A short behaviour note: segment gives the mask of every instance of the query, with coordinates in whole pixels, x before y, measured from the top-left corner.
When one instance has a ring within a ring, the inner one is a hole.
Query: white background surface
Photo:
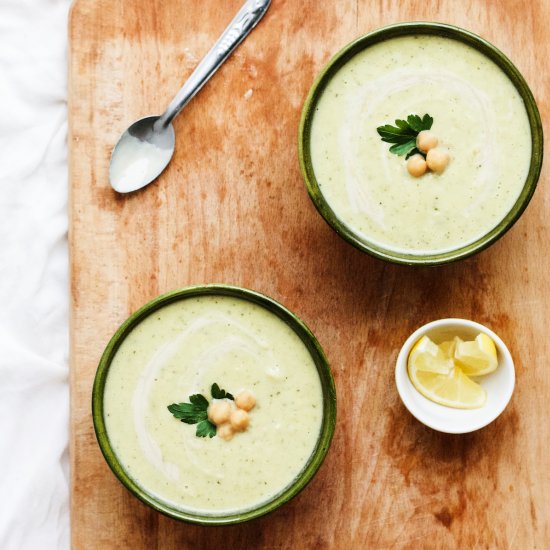
[[[0,550],[66,550],[69,545],[68,467],[68,288],[66,135],[67,131],[66,78],[67,22],[70,0],[0,0],[0,301]]]

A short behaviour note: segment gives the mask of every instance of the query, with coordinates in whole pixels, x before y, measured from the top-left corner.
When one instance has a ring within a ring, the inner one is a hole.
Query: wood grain
[[[411,1],[383,0],[275,0],[264,20],[176,121],[177,151],[169,168],[156,184],[129,196],[117,196],[108,185],[108,160],[118,136],[130,121],[162,109],[238,8],[241,0],[77,0],[70,18],[70,137],[72,313],[71,385],[72,537],[73,549],[334,548],[418,549],[547,548],[550,540],[550,422],[547,411],[550,398],[548,319],[550,288],[549,172],[546,166],[531,204],[515,227],[489,250],[465,262],[438,268],[411,268],[386,264],[359,252],[341,240],[317,214],[308,197],[299,172],[296,141],[300,108],[316,73],[337,49],[357,36],[386,24],[404,20],[435,20],[461,25],[489,39],[513,59],[532,87],[546,124],[550,113],[550,76],[549,0],[527,3],[514,0]],[[117,482],[101,456],[93,431],[90,406],[92,380],[102,350],[117,326],[133,311],[159,293],[192,283],[221,282],[245,286],[268,294],[298,313],[316,333],[332,364],[339,400],[339,417],[333,446],[317,477],[299,497],[278,512],[249,524],[224,528],[205,528],[179,523],[152,512],[133,497]],[[393,368],[399,346],[418,325],[448,315],[474,319],[492,328],[507,342],[516,360],[517,388],[509,408],[490,427],[466,436],[441,435],[419,424],[403,407],[394,389]]]

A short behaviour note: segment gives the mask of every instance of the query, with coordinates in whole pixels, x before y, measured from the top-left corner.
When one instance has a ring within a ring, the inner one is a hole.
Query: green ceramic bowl
[[[529,202],[535,190],[540,173],[543,159],[543,132],[539,112],[533,96],[526,82],[518,70],[502,52],[482,38],[461,28],[445,24],[422,22],[410,22],[397,24],[379,29],[357,39],[340,50],[323,69],[314,82],[303,107],[299,131],[299,158],[302,172],[309,194],[317,209],[327,222],[338,234],[357,248],[378,258],[397,263],[412,265],[434,265],[447,263],[468,257],[488,247],[498,239],[517,221]],[[500,223],[485,235],[476,241],[451,251],[430,255],[424,255],[401,253],[386,249],[370,242],[340,220],[323,196],[316,178],[312,163],[310,149],[310,136],[312,120],[319,100],[329,81],[352,57],[366,48],[383,41],[405,35],[437,35],[457,40],[475,48],[495,62],[510,79],[523,99],[528,116],[531,132],[532,153],[529,171],[523,188],[513,207]]]
[[[207,285],[189,287],[163,294],[142,307],[128,318],[119,328],[109,342],[103,354],[98,367],[93,387],[92,408],[94,427],[101,450],[108,464],[115,475],[130,492],[153,509],[173,518],[203,525],[223,525],[243,522],[266,514],[276,509],[299,493],[313,477],[322,463],[328,451],[334,433],[336,417],[336,396],[334,383],[329,365],[322,349],[314,335],[298,317],[277,302],[259,293],[242,288],[224,285]],[[323,419],[320,433],[316,446],[304,468],[291,484],[270,500],[252,509],[230,515],[203,515],[181,511],[156,498],[135,482],[122,467],[110,443],[104,420],[103,396],[111,362],[120,344],[136,325],[160,308],[177,301],[193,297],[213,295],[234,297],[249,301],[265,308],[280,318],[298,335],[309,351],[316,365],[321,382],[323,397]]]

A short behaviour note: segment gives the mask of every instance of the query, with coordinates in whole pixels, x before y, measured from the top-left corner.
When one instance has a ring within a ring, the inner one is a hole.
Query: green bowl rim
[[[273,511],[298,494],[311,480],[321,465],[328,451],[334,433],[336,420],[336,394],[334,381],[328,361],[317,339],[301,319],[278,302],[260,293],[240,287],[222,284],[200,285],[190,286],[165,293],[148,302],[130,316],[117,330],[108,343],[101,357],[95,377],[92,393],[92,413],[94,428],[100,448],[107,463],[120,482],[135,496],[153,509],[175,519],[202,525],[226,525],[244,522],[261,516]],[[210,295],[228,296],[243,299],[265,308],[276,315],[295,331],[305,345],[313,358],[321,381],[323,396],[323,419],[319,439],[308,461],[294,482],[273,498],[257,508],[225,516],[212,516],[181,511],[174,508],[150,495],[129,476],[119,462],[110,444],[106,431],[103,415],[103,394],[110,364],[120,344],[136,325],[159,308],[180,300],[198,296],[212,296]]]
[[[456,26],[440,23],[419,21],[399,23],[377,29],[356,39],[337,52],[316,77],[303,106],[298,135],[298,153],[301,170],[311,199],[319,212],[325,220],[341,237],[360,250],[380,259],[400,264],[411,265],[438,265],[466,258],[483,250],[492,244],[508,231],[519,218],[527,206],[535,190],[540,175],[543,158],[543,130],[539,111],[532,93],[527,83],[519,71],[506,55],[486,40],[471,32]],[[437,35],[457,40],[475,48],[495,62],[508,77],[519,92],[526,109],[530,126],[532,151],[529,171],[521,193],[511,209],[499,224],[486,234],[474,242],[454,250],[430,255],[420,255],[401,253],[385,249],[369,242],[340,221],[325,199],[321,192],[313,170],[309,145],[311,123],[317,103],[332,76],[352,57],[367,47],[385,40],[411,34]]]

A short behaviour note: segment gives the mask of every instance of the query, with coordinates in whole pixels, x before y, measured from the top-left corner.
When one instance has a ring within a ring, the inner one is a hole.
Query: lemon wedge
[[[456,363],[467,376],[481,376],[492,372],[496,370],[498,365],[497,352],[495,345],[492,339],[484,333],[480,333],[473,341],[457,342],[454,354],[454,358]]]
[[[409,358],[408,367],[408,373],[411,381],[415,388],[425,397],[438,404],[454,408],[465,409],[473,409],[482,407],[485,403],[487,398],[485,390],[477,383],[472,380],[462,372],[461,368],[455,365],[448,374],[443,374],[421,370],[417,369],[413,362]]]
[[[414,369],[418,371],[442,374],[449,374],[453,368],[454,364],[452,359],[453,355],[447,356],[446,353],[427,336],[423,336],[414,346],[411,351],[409,357],[409,365],[413,365]]]
[[[442,342],[439,347],[447,359],[454,359],[456,347],[459,343],[463,341],[456,335],[453,340],[447,341]]]
[[[410,380],[416,389],[427,398],[439,404],[450,407],[464,409],[473,409],[482,407],[485,403],[487,398],[485,390],[475,381],[469,377],[484,375],[494,371],[498,365],[497,353],[495,345],[491,338],[484,333],[480,333],[473,341],[464,341],[458,337],[441,343],[437,345],[427,336],[423,336],[414,346],[409,355],[407,368]]]

